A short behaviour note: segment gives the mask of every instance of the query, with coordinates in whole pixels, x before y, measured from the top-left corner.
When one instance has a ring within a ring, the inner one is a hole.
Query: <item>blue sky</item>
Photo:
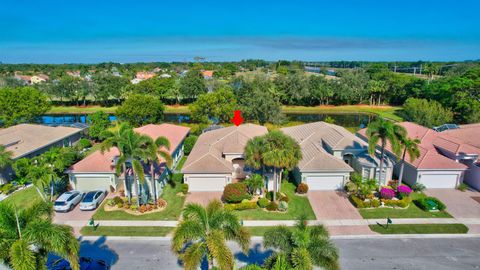
[[[478,17],[480,1],[408,0],[396,1],[378,0],[284,1],[280,0],[204,1],[110,1],[106,0],[58,1],[12,1],[0,0],[0,61],[7,63],[89,63],[106,61],[125,62],[150,61],[192,61],[194,56],[201,56],[210,61],[223,61],[256,58],[271,60],[374,60],[408,61],[423,60],[457,60],[480,59],[480,21]]]

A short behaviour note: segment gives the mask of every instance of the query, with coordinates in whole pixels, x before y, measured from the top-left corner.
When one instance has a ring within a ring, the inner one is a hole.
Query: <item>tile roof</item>
[[[62,140],[77,133],[82,132],[83,129],[70,127],[58,126],[54,127],[34,124],[21,124],[3,129],[0,129],[0,144],[6,146],[6,150],[13,152],[13,159],[20,158],[47,146]]]
[[[402,122],[398,124],[402,126],[407,130],[409,138],[418,138],[421,142],[419,146],[420,156],[412,162],[407,152],[406,161],[411,165],[419,169],[433,169],[456,170],[462,170],[467,168],[467,166],[454,160],[442,155],[441,151],[451,152],[453,154],[460,154],[466,152],[471,154],[480,153],[480,150],[473,147],[447,135],[422,126],[412,122]],[[356,134],[366,139],[366,129],[362,129]],[[390,153],[392,148],[387,144],[387,149]]]
[[[445,134],[449,136],[457,139],[477,148],[480,148],[480,123],[475,123],[477,124],[460,125],[460,129],[453,129],[442,132],[442,134]]]
[[[249,139],[266,134],[268,132],[265,127],[253,124],[245,124],[238,126],[232,126],[218,129],[206,132],[200,135],[195,145],[183,166],[182,173],[230,173],[234,170],[231,162],[226,160],[223,156],[225,153],[236,154],[244,154],[244,149]]]
[[[161,136],[166,137],[170,143],[170,147],[169,152],[171,155],[186,137],[190,131],[189,127],[180,126],[166,123],[158,125],[154,124],[150,124],[134,129],[134,131],[140,134],[146,135],[150,137],[154,140]]]
[[[298,142],[302,150],[302,160],[299,162],[298,167],[301,171],[346,171],[350,172],[354,170],[342,160],[330,154],[324,150],[323,145],[324,143],[333,149],[348,149],[349,147],[357,149],[366,147],[366,144],[360,139],[356,137],[342,127],[324,122],[316,122],[297,126],[282,128],[281,130],[286,134],[290,136]]]

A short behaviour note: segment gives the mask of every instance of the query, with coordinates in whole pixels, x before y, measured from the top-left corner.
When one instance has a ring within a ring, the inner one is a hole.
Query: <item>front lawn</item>
[[[462,224],[389,224],[388,229],[384,226],[376,225],[369,225],[370,229],[375,232],[382,234],[464,234],[468,232],[468,227]]]
[[[444,211],[432,212],[428,212],[424,211],[416,206],[413,200],[421,198],[427,196],[424,194],[415,192],[411,194],[412,201],[409,207],[405,209],[397,208],[386,208],[364,209],[358,209],[360,213],[364,219],[370,219],[393,218],[450,218],[452,217],[448,212]]]
[[[80,232],[84,236],[165,236],[173,231],[173,227],[146,226],[136,227],[130,227],[108,226],[101,226],[101,223],[95,230],[93,227],[87,226],[82,228]]]
[[[289,198],[288,209],[285,213],[275,212],[269,212],[261,208],[246,210],[239,211],[235,211],[241,220],[293,220],[297,219],[301,214],[305,214],[308,220],[315,220],[316,218],[308,199],[306,196],[299,196],[295,194],[295,190],[296,186],[292,183],[288,182],[283,182],[281,188],[281,192],[285,193]]]
[[[165,188],[161,197],[166,200],[168,204],[166,209],[162,211],[149,214],[138,215],[133,215],[129,214],[122,210],[110,211],[104,211],[104,206],[105,202],[98,210],[95,214],[94,217],[95,220],[178,220],[178,219],[183,208],[183,205],[185,200],[185,196],[176,195],[181,192],[181,184],[177,182],[174,188],[168,183]]]
[[[33,204],[41,201],[41,197],[40,196],[35,188],[35,187],[32,186],[25,189],[16,192],[10,195],[9,197],[2,201],[2,202],[15,204],[14,205],[20,209],[27,208],[33,205]]]

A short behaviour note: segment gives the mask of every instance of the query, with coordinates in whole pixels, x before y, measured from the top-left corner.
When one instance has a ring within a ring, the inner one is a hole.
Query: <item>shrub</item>
[[[146,211],[151,211],[153,209],[151,204],[147,204],[146,207]]]
[[[76,148],[81,151],[82,150],[86,148],[88,148],[92,146],[91,141],[85,138],[83,138],[79,140],[76,145]]]
[[[136,197],[132,198],[131,197],[131,202],[132,206],[134,203],[136,205],[138,200],[137,199]]]
[[[307,184],[305,183],[300,183],[297,187],[296,192],[300,194],[305,194],[308,192],[308,188],[309,189]]]
[[[189,188],[188,184],[184,184],[186,183],[182,184],[181,189],[181,190],[183,194],[187,194],[189,189]]]
[[[278,204],[275,202],[272,201],[267,205],[266,209],[269,211],[277,211],[278,209]]]
[[[237,183],[231,183],[225,186],[223,193],[223,198],[226,202],[231,203],[236,203],[240,202],[245,199],[250,199],[250,196],[248,192],[248,189],[245,183],[239,182]]]
[[[125,197],[125,190],[123,189],[119,189],[119,191],[118,192],[121,197]]]
[[[347,182],[345,186],[344,185],[345,191],[350,192],[355,192],[357,189],[357,185],[353,182],[349,181],[351,182]]]
[[[226,204],[224,207],[225,209],[230,210],[244,210],[255,209],[259,206],[257,206],[257,202],[253,201],[245,201],[240,203],[234,204],[236,203]]]
[[[280,201],[278,208],[279,210],[283,212],[286,211],[287,211],[288,207],[288,203],[284,201]]]
[[[183,180],[183,174],[181,173],[173,173],[175,174],[171,174],[170,179],[172,182],[177,183],[181,183]]]
[[[266,198],[271,201],[273,201],[273,191],[269,191],[266,195]],[[279,192],[277,192],[276,195],[276,199],[279,200],[279,198],[283,195]]]
[[[194,135],[191,135],[187,137],[184,142],[184,151],[185,155],[191,154],[190,153],[198,138],[198,137]]]
[[[380,202],[377,198],[366,201],[365,201],[361,199],[355,195],[351,195],[350,198],[350,200],[355,207],[358,208],[371,208],[371,207],[375,208],[380,206]]]
[[[0,188],[1,193],[2,193],[6,195],[10,194],[11,193],[16,190],[17,187],[15,186],[11,183],[9,183],[2,185]]]
[[[380,201],[378,199],[374,199],[370,201],[370,206],[376,208],[380,206]]]
[[[462,183],[456,188],[459,190],[463,192],[464,192],[468,189],[468,185],[464,183]]]
[[[426,198],[421,198],[414,201],[415,204],[421,209],[425,211],[429,211],[430,207],[430,206],[429,202],[433,202],[436,206],[437,209],[441,211],[445,210],[446,208],[445,204],[436,198],[434,197],[424,197]]]
[[[397,187],[397,191],[399,195],[400,199],[401,198],[409,197],[412,191],[409,186],[403,185],[401,185]]]
[[[384,202],[385,206],[394,207],[399,207],[404,208],[408,207],[411,202],[411,199],[408,197],[403,198],[405,199],[399,200],[395,200],[383,199],[382,201]]]
[[[123,207],[125,209],[130,209],[131,205],[126,203],[125,203]]]
[[[138,209],[140,213],[143,213],[147,211],[146,205],[140,205],[140,207]]]
[[[113,200],[114,199],[107,199],[106,202],[107,205],[110,206],[114,206],[115,204]]]
[[[415,183],[412,187],[413,191],[418,192],[423,192],[426,188],[423,184],[419,183]]]
[[[289,200],[289,197],[285,194],[282,193],[280,197],[279,201],[287,202],[288,204]]]
[[[393,199],[391,198],[395,197],[395,192],[392,188],[388,187],[382,187],[380,191],[380,194],[381,198],[386,199]]]
[[[162,208],[166,207],[167,205],[167,204],[166,200],[160,198],[160,199],[157,200],[157,205]]]
[[[124,205],[123,202],[121,203],[116,204],[116,207],[119,208],[123,208]]]
[[[262,208],[268,207],[266,206],[268,205],[270,201],[266,198],[260,198],[257,202],[258,206]]]
[[[123,200],[120,196],[116,196],[112,199],[113,203],[113,204],[117,204],[122,203],[122,205],[124,201]]]

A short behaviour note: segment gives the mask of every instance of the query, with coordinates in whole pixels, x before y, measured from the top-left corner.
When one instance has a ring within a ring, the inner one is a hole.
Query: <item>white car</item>
[[[97,208],[101,203],[106,196],[106,191],[96,190],[95,191],[91,191],[86,194],[80,204],[80,210],[93,210]]]
[[[83,195],[84,194],[79,191],[69,191],[64,193],[59,197],[57,199],[54,203],[54,210],[58,212],[66,212],[70,211],[78,204],[79,204],[82,199]]]

